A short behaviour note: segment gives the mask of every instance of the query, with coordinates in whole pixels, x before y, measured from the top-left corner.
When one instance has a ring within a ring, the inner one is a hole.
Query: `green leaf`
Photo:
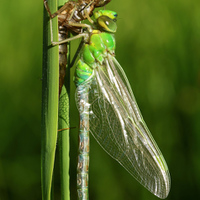
[[[42,124],[41,147],[41,171],[42,193],[42,200],[51,200],[51,194],[52,180],[54,165],[56,147],[58,124],[58,93],[59,85],[59,69],[58,65],[59,63],[58,50],[58,46],[52,47],[51,42],[51,38],[49,21],[49,17],[47,12],[44,7],[44,15],[43,46],[43,64],[42,87]],[[58,41],[58,28],[57,17],[52,20],[54,41]],[[57,9],[57,2],[54,0],[49,0],[48,3],[50,9],[53,14]]]
[[[69,177],[70,179],[69,172],[69,165],[70,159],[69,155],[70,143],[69,139],[70,129],[66,130],[64,130],[59,132],[59,138],[58,142],[59,146],[60,168],[61,191],[61,199],[64,200],[69,200],[70,198],[70,188]],[[59,101],[59,112],[58,125],[59,129],[63,129],[70,128],[69,113],[69,104],[70,84],[70,71],[69,64],[66,69],[65,83],[62,88]],[[63,5],[69,0],[58,0],[58,7]],[[69,60],[70,55],[69,46],[68,47],[68,53],[67,57],[68,57],[67,61],[69,62],[70,58]]]

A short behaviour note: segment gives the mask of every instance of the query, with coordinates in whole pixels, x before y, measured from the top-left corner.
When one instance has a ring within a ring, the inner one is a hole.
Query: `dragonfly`
[[[84,14],[91,24],[80,24],[85,29],[76,36],[57,42],[52,42],[53,45],[59,45],[79,38],[83,38],[84,44],[81,51],[79,60],[77,61],[74,80],[77,87],[75,96],[76,102],[80,115],[79,148],[77,171],[77,191],[79,200],[89,200],[88,192],[89,168],[89,137],[91,133],[102,148],[113,158],[117,161],[140,183],[156,196],[163,199],[168,196],[170,189],[171,183],[169,171],[165,160],[146,124],[138,107],[129,82],[123,69],[115,57],[115,48],[116,44],[114,35],[117,29],[117,13],[109,10],[100,10],[94,13],[94,20],[90,18],[89,14],[85,8]]]
[[[69,1],[64,4],[59,10],[52,14],[50,10],[48,5],[47,0],[42,0],[44,1],[44,5],[51,19],[56,18],[54,17],[58,16],[58,37],[59,41],[63,41],[69,37],[69,33],[72,33],[73,35],[82,33],[82,25],[80,22],[86,19],[88,18],[85,14],[86,9],[89,16],[93,15],[93,9],[104,6],[112,0],[87,0]],[[63,86],[66,73],[67,57],[68,48],[67,47],[67,43],[61,43],[63,44],[59,44],[59,96],[60,94]]]

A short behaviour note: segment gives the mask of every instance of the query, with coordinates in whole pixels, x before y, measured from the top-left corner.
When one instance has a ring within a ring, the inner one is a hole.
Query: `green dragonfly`
[[[57,42],[52,42],[53,45],[62,44],[80,38],[84,39],[84,45],[80,54],[80,58],[77,63],[74,80],[77,86],[76,93],[76,101],[80,116],[79,147],[79,151],[77,171],[77,180],[78,200],[89,200],[88,191],[89,152],[89,134],[91,133],[100,145],[110,156],[116,160],[137,180],[152,193],[162,199],[167,198],[170,188],[170,175],[167,165],[163,156],[144,121],[135,99],[128,80],[122,68],[115,57],[115,41],[114,34],[117,28],[116,22],[117,18],[117,13],[109,10],[100,10],[94,13],[94,22],[89,16],[86,9],[85,14],[91,24],[81,24],[81,27],[84,27],[84,31],[76,36]]]

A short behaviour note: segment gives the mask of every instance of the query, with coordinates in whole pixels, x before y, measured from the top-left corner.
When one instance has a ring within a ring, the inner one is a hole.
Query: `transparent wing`
[[[170,177],[167,165],[159,149],[145,123],[140,112],[126,76],[123,70],[115,58],[109,55],[105,60],[104,64],[96,68],[93,75],[86,81],[77,88],[76,95],[77,105],[80,113],[83,111],[83,107],[87,106],[88,110],[90,131],[97,141],[108,154],[115,159],[135,178],[152,193],[161,198],[166,198],[170,189]]]

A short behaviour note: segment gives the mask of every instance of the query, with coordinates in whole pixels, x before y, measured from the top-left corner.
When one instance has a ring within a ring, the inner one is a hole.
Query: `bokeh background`
[[[167,162],[171,174],[172,184],[171,191],[167,199],[172,200],[196,199],[200,198],[200,63],[200,0],[139,0],[113,0],[107,7],[118,12],[119,17],[116,37],[117,43],[116,56],[127,74],[129,80],[144,118]],[[1,26],[0,37],[0,172],[0,200],[41,200],[40,165],[41,109],[42,43],[43,21],[43,1],[10,0],[0,2],[0,22]],[[90,180],[90,200],[154,200],[158,199],[139,184],[115,161],[108,156],[99,146],[93,138],[91,139]],[[73,129],[71,133],[71,199],[76,200],[76,161],[78,129]],[[74,85],[71,81],[71,126],[78,126],[78,113],[74,101]],[[59,189],[55,189],[55,195],[59,197]],[[74,43],[71,49],[75,49]],[[74,69],[72,69],[72,77]]]

